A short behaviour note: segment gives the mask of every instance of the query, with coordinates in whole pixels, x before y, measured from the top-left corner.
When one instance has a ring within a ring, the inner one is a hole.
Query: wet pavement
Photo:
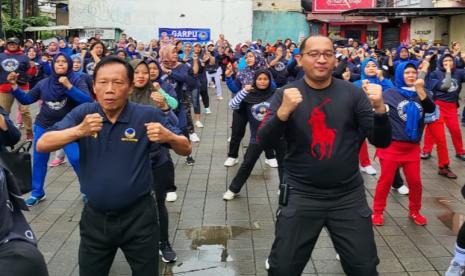
[[[216,101],[211,90],[211,114],[202,118],[205,128],[196,130],[202,142],[194,145],[193,152],[196,163],[193,167],[184,164],[184,158],[174,157],[176,169],[176,182],[178,189],[178,201],[167,204],[170,217],[170,238],[178,256],[178,262],[169,265],[161,264],[161,275],[266,275],[264,263],[273,242],[278,183],[277,170],[269,167],[264,163],[264,155],[256,165],[249,180],[237,199],[227,203],[222,200],[222,194],[238,170],[238,166],[228,169],[223,166],[228,146],[227,139],[230,133],[231,113],[227,107],[227,100]],[[457,232],[465,218],[465,202],[460,192],[465,179],[465,162],[456,159],[453,147],[449,145],[452,170],[458,175],[458,180],[451,180],[437,175],[435,151],[431,160],[422,161],[423,197],[423,212],[428,218],[428,225],[424,227],[414,225],[408,218],[408,198],[394,192],[390,194],[385,219],[385,226],[375,228],[376,241],[381,262],[378,268],[381,275],[442,275],[450,262]],[[39,246],[48,264],[50,275],[55,276],[78,275],[79,219],[83,204],[81,200],[77,178],[69,164],[48,170],[46,186],[47,200],[34,207],[25,215],[39,239]],[[311,259],[303,275],[344,275],[330,239],[324,230],[317,243]],[[117,253],[110,275],[130,275],[130,269],[121,252]],[[374,161],[374,167],[379,170],[377,176],[364,175],[367,198],[371,205],[380,167]],[[246,146],[249,137],[247,133],[244,141]],[[241,147],[241,156],[245,149]],[[371,155],[374,149],[370,147]]]

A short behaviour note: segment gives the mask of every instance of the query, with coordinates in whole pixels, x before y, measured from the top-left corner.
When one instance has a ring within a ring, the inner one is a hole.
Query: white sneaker
[[[210,109],[209,108],[205,108],[204,111],[205,114],[211,114],[212,113]]]
[[[336,260],[340,261],[340,255],[338,254],[336,254]]]
[[[177,196],[176,192],[168,192],[166,195],[166,199],[164,199],[168,202],[173,202],[177,200]]]
[[[197,121],[196,120],[195,125],[197,128],[202,128],[205,126],[201,123],[203,122]]]
[[[274,158],[272,159],[267,159],[266,158],[265,163],[272,168],[276,168],[278,167],[278,163],[276,159]]]
[[[231,137],[228,137],[227,141],[228,143],[231,142]]]
[[[238,162],[238,160],[239,159],[235,158],[228,157],[224,163],[224,166],[229,167],[235,166]]]
[[[193,143],[197,142],[200,142],[200,139],[196,133],[192,133],[190,134],[189,135],[190,141],[195,142]]]
[[[267,272],[270,268],[269,262],[267,257],[267,259],[265,261],[265,270],[267,270]]]
[[[369,165],[365,167],[360,167],[360,170],[365,173],[369,175],[376,175],[377,173],[376,169],[370,165]]]
[[[465,271],[465,267],[464,266],[460,266],[460,264],[459,264],[453,260],[452,260],[449,266],[447,272],[446,270],[445,276],[462,276],[464,271]]]
[[[409,188],[405,185],[404,185],[399,188],[397,190],[398,193],[404,195],[408,195],[409,193]]]
[[[236,195],[236,194],[228,189],[223,195],[223,200],[229,201],[234,199]]]

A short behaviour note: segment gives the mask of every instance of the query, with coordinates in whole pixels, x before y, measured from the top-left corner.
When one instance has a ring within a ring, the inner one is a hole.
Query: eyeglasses
[[[311,51],[307,52],[301,54],[303,55],[307,55],[312,59],[318,59],[322,56],[327,60],[334,58],[335,54],[334,51],[327,51],[323,52],[315,51]]]

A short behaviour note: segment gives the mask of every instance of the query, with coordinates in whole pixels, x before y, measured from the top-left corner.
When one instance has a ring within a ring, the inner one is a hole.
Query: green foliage
[[[15,36],[22,37],[24,29],[31,26],[47,26],[53,20],[46,16],[39,16],[29,17],[21,19],[19,17],[19,1],[16,1],[17,4],[15,8],[16,12],[17,18],[12,18],[10,12],[10,4],[11,4],[9,0],[0,0],[2,3],[2,8],[1,12],[2,24],[3,31],[6,33],[6,37]]]

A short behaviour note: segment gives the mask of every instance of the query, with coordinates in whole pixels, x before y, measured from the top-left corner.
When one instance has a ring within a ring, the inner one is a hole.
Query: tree
[[[1,22],[0,33],[5,33],[5,37],[15,36],[23,39],[24,33],[24,29],[30,26],[47,26],[53,20],[46,16],[36,16],[26,17],[23,19],[17,18],[15,15],[19,13],[19,1],[9,0],[1,0]],[[3,34],[0,34],[1,38]]]

